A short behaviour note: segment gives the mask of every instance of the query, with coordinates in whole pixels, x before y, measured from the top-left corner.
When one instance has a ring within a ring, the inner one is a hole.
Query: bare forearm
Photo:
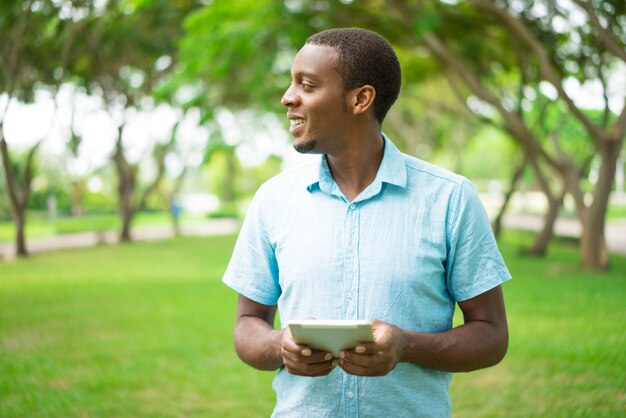
[[[254,367],[261,370],[275,370],[282,366],[283,362],[280,352],[282,337],[282,331],[275,329],[265,321],[259,318],[250,316],[246,316],[238,319],[234,332],[234,342],[236,351],[241,360]]]
[[[400,361],[413,363],[439,370],[454,372],[470,371],[494,365],[501,361],[507,351],[508,343],[508,332],[505,326],[498,326],[488,322],[480,321],[473,321],[448,331],[440,333],[419,333],[403,330],[403,341]]]

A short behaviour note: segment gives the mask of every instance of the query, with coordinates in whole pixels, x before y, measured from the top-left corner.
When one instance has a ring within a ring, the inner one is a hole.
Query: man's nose
[[[294,87],[292,83],[287,89],[283,95],[281,100],[281,104],[284,106],[289,107],[297,106],[299,100]]]

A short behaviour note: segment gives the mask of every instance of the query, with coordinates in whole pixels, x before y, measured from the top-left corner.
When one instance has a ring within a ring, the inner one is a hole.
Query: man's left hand
[[[338,364],[346,373],[363,376],[383,376],[389,373],[396,365],[400,360],[402,351],[405,343],[401,329],[389,323],[373,320],[372,322],[374,342],[370,343],[361,343],[353,350],[341,352]]]

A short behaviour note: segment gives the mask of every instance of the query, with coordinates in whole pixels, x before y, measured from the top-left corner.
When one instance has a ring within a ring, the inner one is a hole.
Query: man
[[[400,90],[400,65],[393,49],[380,35],[366,30],[350,28],[325,31],[311,36],[296,56],[291,70],[292,82],[281,100],[286,107],[297,152],[323,154],[316,163],[280,174],[262,185],[253,199],[223,281],[239,293],[234,339],[236,351],[243,361],[261,370],[278,370],[273,386],[278,398],[273,417],[442,417],[450,415],[449,384],[452,372],[473,370],[498,363],[507,351],[508,335],[501,283],[511,278],[499,253],[485,213],[472,186],[464,178],[399,152],[381,130],[381,123]],[[277,308],[283,328],[292,319],[369,319],[373,322],[374,342],[361,344],[337,357],[295,343],[288,329],[273,329]],[[455,302],[463,312],[464,325],[451,328]]]

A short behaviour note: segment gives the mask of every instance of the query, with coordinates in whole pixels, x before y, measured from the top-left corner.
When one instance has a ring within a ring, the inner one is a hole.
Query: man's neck
[[[345,148],[343,152],[331,155],[326,155],[327,161],[333,177],[335,181],[349,201],[353,201],[360,193],[372,183],[375,178],[383,158],[384,150],[384,142],[381,131],[379,130],[360,137],[349,146]]]

